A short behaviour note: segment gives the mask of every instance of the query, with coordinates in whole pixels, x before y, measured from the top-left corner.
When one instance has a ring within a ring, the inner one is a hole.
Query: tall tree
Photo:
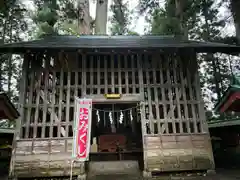
[[[125,35],[128,33],[129,29],[130,17],[130,13],[128,7],[128,3],[123,3],[123,0],[114,0],[112,5],[111,6],[111,10],[113,14],[113,15],[111,19],[111,28],[110,28],[112,36],[113,35]]]
[[[193,39],[209,41],[215,41],[219,39],[218,36],[221,30],[224,25],[224,19],[218,19],[219,8],[220,4],[218,4],[213,0],[204,0],[192,1],[194,0],[182,1],[169,0],[165,2],[164,7],[156,7],[152,12],[152,17],[149,21],[151,25],[151,33],[161,35],[180,35],[186,39],[188,38]],[[208,54],[206,55],[201,55],[199,59],[200,67],[205,70],[201,72],[201,83],[204,87],[204,95],[206,100],[210,97],[208,95],[210,91],[211,93],[210,101],[214,102],[221,97],[222,90],[225,89],[227,84],[225,83],[229,77],[229,70],[228,63],[226,58],[224,59],[217,55],[215,56],[212,54]],[[154,4],[154,1],[149,0],[150,4]],[[217,98],[212,95],[217,94]],[[184,4],[177,4],[182,2]]]
[[[36,0],[35,3],[36,8],[36,12],[33,18],[33,20],[37,25],[38,29],[37,27],[36,37],[42,37],[48,35],[58,34],[58,32],[55,27],[55,25],[57,22],[59,18],[57,11],[59,10],[59,7],[57,3],[57,0]]]
[[[176,16],[179,20],[180,34],[183,38],[184,39],[188,39],[189,30],[188,27],[188,19],[186,18],[192,17],[187,13],[190,12],[197,13],[194,11],[190,11],[192,10],[191,7],[194,3],[192,0],[191,1],[187,0],[176,0],[172,3],[175,4],[176,12]],[[194,10],[196,10],[195,8]]]
[[[97,0],[96,3],[97,1],[96,7],[96,11],[95,28],[95,34],[101,35],[105,35],[107,34],[106,31],[108,11],[108,0]]]
[[[59,20],[57,23],[57,27],[59,34],[77,35],[80,33],[79,20],[78,21],[79,14],[76,1],[68,0],[60,0],[60,10],[58,14],[59,16]]]
[[[77,6],[78,18],[78,22],[79,34],[91,34],[92,32],[91,26],[92,18],[90,16],[90,11],[89,0],[77,0]],[[99,0],[102,1],[104,0]]]
[[[226,83],[222,83],[225,82],[229,77],[229,68],[227,58],[222,58],[221,56],[208,53],[207,55],[203,55],[202,57],[204,61],[200,63],[205,65],[204,66],[204,70],[201,81],[204,85],[205,83],[205,88],[208,88],[208,93],[204,95],[210,94],[209,93],[209,90],[212,94],[216,94],[216,96],[212,96],[211,102],[215,103],[222,96],[222,92],[226,89]],[[225,25],[224,20],[225,19],[219,19],[217,15],[219,14],[219,6],[222,4],[218,4],[213,0],[201,0],[199,5],[200,9],[200,12],[199,17],[201,17],[202,21],[194,28],[195,32],[194,34],[196,39],[207,41],[215,41],[217,40],[221,30],[224,26]]]
[[[27,30],[27,26],[24,15],[25,11],[26,11],[22,4],[18,2],[20,1],[14,0],[8,0],[4,5],[4,6],[0,8],[0,14],[1,18],[0,23],[0,39],[2,39],[2,43],[8,43],[17,42],[22,40],[21,35],[21,34]],[[19,73],[19,64],[21,64],[21,60],[15,56],[13,56],[9,54],[5,54],[5,55],[0,56],[0,62],[1,66],[0,73],[0,77],[1,81],[0,86],[0,90],[4,90],[8,92],[8,94],[12,99],[16,100],[18,96],[17,92],[18,78],[20,77],[18,73]]]
[[[151,11],[152,15],[151,19],[148,19],[151,25],[151,34],[160,35],[179,35],[181,30],[180,29],[179,19],[176,16],[176,12],[175,14],[176,9],[175,4],[171,3],[173,2],[167,1],[169,2],[165,2],[165,4],[163,8],[156,8],[152,13]]]
[[[189,33],[189,32],[195,25],[197,21],[196,16],[196,15],[199,11],[199,8],[198,1],[186,0],[182,1],[172,0],[167,0],[169,1],[165,1],[164,7],[160,7],[154,8],[156,9],[151,12],[152,13],[152,17],[149,21],[151,25],[151,33],[155,34],[168,35],[179,35],[185,39],[188,39]]]
[[[235,27],[236,31],[236,37],[238,41],[239,44],[240,42],[240,10],[239,12],[240,5],[240,1],[238,0],[230,0],[230,7],[234,20]]]

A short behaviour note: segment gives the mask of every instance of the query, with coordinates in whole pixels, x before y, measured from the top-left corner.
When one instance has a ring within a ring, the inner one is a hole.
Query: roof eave
[[[3,100],[6,104],[7,108],[9,109],[12,114],[12,117],[15,119],[17,119],[20,115],[18,111],[15,107],[11,102],[7,95],[4,93],[0,93],[0,99],[4,99]],[[8,120],[12,120],[14,119],[10,119]]]

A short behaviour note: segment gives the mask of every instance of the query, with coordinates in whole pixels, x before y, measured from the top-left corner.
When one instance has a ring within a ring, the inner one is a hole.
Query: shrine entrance
[[[143,169],[143,153],[142,134],[140,106],[140,101],[138,102],[105,102],[93,103],[92,114],[91,141],[89,160],[89,175],[116,174],[116,173],[125,174],[140,173]]]

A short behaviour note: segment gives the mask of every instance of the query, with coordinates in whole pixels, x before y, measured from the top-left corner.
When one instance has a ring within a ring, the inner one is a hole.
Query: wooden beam
[[[119,99],[107,99],[103,96],[105,95],[86,95],[83,97],[88,98],[89,98],[93,100],[93,103],[99,103],[97,104],[106,103],[132,103],[137,102],[135,103],[142,101],[142,97],[138,94],[122,94],[121,98]]]

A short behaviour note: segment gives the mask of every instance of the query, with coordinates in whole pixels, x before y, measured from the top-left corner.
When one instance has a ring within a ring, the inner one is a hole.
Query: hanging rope
[[[129,113],[130,117],[132,123],[133,119],[132,114],[133,109],[136,109],[137,110],[140,105],[137,105],[137,106],[125,109],[115,111],[117,110],[113,109],[115,110],[106,110],[94,108],[91,109],[96,111],[97,119],[98,124],[101,120],[99,115],[100,113],[101,112],[105,114],[106,113],[108,114],[111,125],[114,125],[113,114],[114,113],[120,113],[120,115],[121,116],[117,117],[117,123],[118,121],[121,125],[123,122],[123,118],[125,113],[129,112],[130,114]]]
[[[140,105],[126,109],[116,111],[115,109],[114,112],[120,112],[118,113],[129,111],[134,109],[138,109],[136,108],[140,107]],[[113,110],[106,110],[94,108],[91,109],[96,111],[103,112],[107,112],[110,113],[108,112],[113,112]]]

